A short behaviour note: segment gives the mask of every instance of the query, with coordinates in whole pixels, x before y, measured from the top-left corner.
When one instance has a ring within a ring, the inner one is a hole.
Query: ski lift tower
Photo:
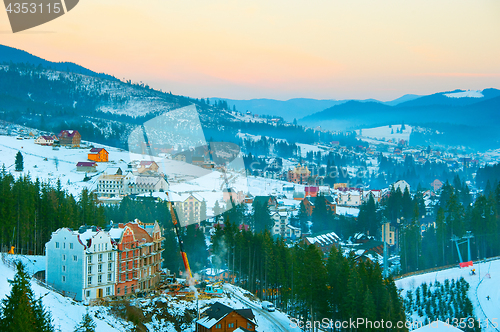
[[[463,261],[459,247],[459,245],[463,244],[467,242],[468,246],[468,261],[471,261],[470,241],[470,239],[474,237],[474,235],[469,231],[467,231],[465,235],[460,239],[455,235],[452,236],[451,241],[455,242],[459,258],[460,263],[464,262]]]

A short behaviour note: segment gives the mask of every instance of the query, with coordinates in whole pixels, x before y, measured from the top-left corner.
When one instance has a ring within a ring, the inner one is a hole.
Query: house
[[[293,170],[289,170],[287,174],[288,180],[288,182],[293,182],[299,184],[307,184],[311,173],[307,166],[301,166],[299,163]]]
[[[404,180],[400,180],[391,185],[392,187],[396,192],[399,188],[402,194],[403,193],[404,193],[407,188],[410,193],[410,185]]]
[[[232,200],[235,204],[239,204],[245,200],[245,199],[244,195],[242,191],[238,191],[238,192],[232,188],[224,188],[223,191],[223,198],[226,203],[227,203]]]
[[[36,138],[34,143],[36,144],[48,146],[52,146],[54,143],[54,137],[50,136],[38,136],[40,137]]]
[[[442,188],[443,184],[439,179],[436,179],[430,184],[434,191],[435,192],[436,192],[440,189]]]
[[[356,207],[361,205],[363,197],[359,188],[338,188],[337,191],[337,198],[336,200],[338,205]]]
[[[196,321],[196,328],[198,332],[232,332],[240,328],[249,331],[255,331],[257,325],[255,317],[251,309],[234,309],[219,302],[215,302],[206,310],[202,313],[202,317]]]
[[[182,162],[186,162],[186,158],[185,154],[179,153],[180,154],[176,154],[173,158],[174,160]]]
[[[88,154],[88,159],[97,162],[108,162],[108,156],[109,154],[107,150],[103,148],[92,148]]]
[[[97,163],[95,162],[78,162],[76,166],[77,170],[77,172],[97,172]]]
[[[67,228],[61,228],[52,233],[51,239],[45,244],[46,256],[46,283],[59,290],[65,295],[77,301],[85,301],[115,295],[115,280],[117,248],[108,233],[96,227],[90,227],[82,226],[77,232]]]
[[[140,174],[147,173],[154,174],[158,173],[159,168],[158,164],[154,161],[140,161],[137,171]]]
[[[192,164],[198,166],[202,166],[205,162],[205,160],[203,156],[193,156],[192,159]]]
[[[59,144],[62,146],[66,146],[79,147],[80,145],[81,140],[81,136],[79,132],[75,130],[62,130],[59,134],[58,136],[59,140]]]
[[[316,197],[318,195],[319,191],[319,187],[317,186],[306,186],[305,189],[305,196]]]
[[[305,237],[304,241],[306,245],[314,245],[325,254],[329,254],[333,246],[336,246],[340,241],[340,239],[335,232],[331,231],[329,232],[324,232],[312,235],[308,237]]]
[[[293,240],[300,239],[302,235],[302,232],[300,228],[299,227],[295,227],[289,224],[288,223],[285,227],[285,238]]]

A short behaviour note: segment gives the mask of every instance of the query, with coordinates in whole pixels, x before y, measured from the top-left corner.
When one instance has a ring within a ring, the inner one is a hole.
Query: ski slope
[[[481,323],[482,331],[487,332],[500,331],[500,284],[498,280],[500,273],[500,259],[496,259],[475,263],[473,267],[460,269],[459,267],[412,276],[396,280],[396,286],[402,290],[402,296],[405,296],[407,290],[414,290],[423,283],[434,283],[438,281],[442,283],[447,279],[451,280],[453,279],[457,280],[462,277],[469,283],[470,287],[468,295],[474,307],[474,314]],[[476,275],[470,275],[471,268],[475,269]],[[484,324],[487,318],[489,321],[488,327]],[[491,322],[496,322],[496,329],[494,325]],[[422,322],[425,318],[418,318]],[[486,296],[490,297],[489,301]]]

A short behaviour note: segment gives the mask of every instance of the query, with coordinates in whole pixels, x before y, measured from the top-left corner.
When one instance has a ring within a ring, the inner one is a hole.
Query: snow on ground
[[[404,130],[400,133],[402,125],[392,125],[391,127],[387,126],[384,126],[372,128],[365,128],[358,130],[356,130],[356,134],[364,138],[368,138],[387,141],[392,139],[393,142],[396,142],[402,139],[409,142],[410,135],[413,129],[412,126],[406,125]]]
[[[36,298],[42,298],[44,306],[51,313],[53,324],[57,331],[73,331],[76,325],[80,322],[83,315],[88,310],[96,324],[96,331],[104,331],[108,332],[118,331],[122,332],[129,331],[134,328],[133,324],[124,321],[113,316],[105,306],[87,306],[63,296],[58,293],[48,289],[32,280],[31,285]],[[226,295],[221,298],[214,298],[207,300],[200,300],[199,305],[202,310],[217,301],[236,309],[245,308],[251,308],[256,316],[258,332],[270,332],[293,331],[300,332],[299,328],[291,329],[292,324],[288,316],[280,311],[270,312],[262,310],[260,301],[250,299],[244,295],[246,291],[233,285],[225,284],[224,288]],[[182,317],[186,309],[196,309],[196,301],[185,301],[171,296],[157,296],[153,298],[136,299],[135,303],[141,307],[145,314],[152,313],[153,317],[151,322],[145,324],[149,331],[162,332],[171,332],[175,331],[172,324],[156,317],[154,313],[155,308],[166,306],[171,315]],[[0,299],[4,299],[10,292],[11,287],[8,281],[14,279],[15,271],[0,260]],[[42,266],[45,271],[45,257],[39,256],[5,255],[5,259],[12,262],[18,259],[27,264],[29,272],[38,271]],[[183,331],[194,332],[194,325],[185,324]],[[158,302],[164,303],[158,306],[154,305]]]
[[[53,324],[56,329],[64,332],[69,331],[73,331],[75,327],[81,320],[87,309],[87,307],[81,304],[39,285],[39,284],[32,280],[31,286],[36,298],[42,297],[42,301],[45,308],[49,310],[52,316]],[[96,331],[127,331],[133,326],[120,321],[107,313],[104,307],[88,307],[90,313],[93,317],[96,324]],[[7,280],[13,280],[15,274],[14,270],[7,266],[0,260],[0,298],[3,299],[10,294],[11,287]],[[31,256],[23,259],[23,261],[32,260]]]
[[[466,91],[450,93],[445,94],[443,95],[449,98],[461,98],[465,97],[472,98],[481,98],[485,96],[482,94],[482,90],[466,90]]]
[[[490,323],[488,327],[483,324],[487,318],[492,322],[497,322],[497,326],[500,330],[500,283],[497,281],[500,276],[500,259],[496,259],[489,261],[482,261],[482,263],[474,263],[473,267],[460,269],[459,267],[418,275],[416,275],[396,280],[396,287],[403,290],[402,295],[405,296],[407,290],[414,290],[423,283],[434,283],[438,280],[441,284],[447,279],[453,279],[457,280],[462,277],[469,283],[470,287],[468,295],[474,307],[474,313],[477,319],[481,321],[482,332],[498,331]],[[469,275],[472,268],[476,270],[476,275]],[[486,299],[489,295],[490,300]]]
[[[329,153],[328,147],[313,145],[301,143],[296,143],[296,144],[300,149],[301,155],[304,159],[307,155],[307,153],[312,151],[313,153],[322,152],[320,153],[325,154]]]
[[[352,216],[357,217],[359,213],[359,208],[353,207],[337,206],[336,209],[336,213],[339,215]]]
[[[54,186],[59,178],[61,183],[69,193],[78,196],[83,188],[87,188],[91,190],[95,189],[97,179],[99,174],[109,167],[121,167],[123,171],[127,169],[127,160],[129,161],[129,153],[120,149],[93,143],[94,147],[105,148],[109,153],[109,157],[110,161],[105,163],[98,163],[97,172],[88,174],[92,179],[87,182],[82,182],[85,176],[85,172],[76,172],[76,166],[77,162],[86,161],[90,148],[72,148],[60,147],[59,150],[55,150],[50,146],[43,146],[35,144],[33,139],[24,139],[20,140],[13,136],[0,136],[0,165],[5,165],[7,171],[12,173],[15,177],[29,174],[32,180],[38,178],[42,181],[50,182]],[[22,152],[24,164],[24,171],[20,172],[15,172],[15,158],[18,151]]]

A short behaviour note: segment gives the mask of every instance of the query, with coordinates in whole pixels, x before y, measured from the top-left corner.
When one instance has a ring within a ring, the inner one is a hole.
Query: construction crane
[[[168,192],[166,193],[168,200],[168,208],[169,206],[171,216],[175,231],[179,244],[180,251],[184,266],[187,277],[186,278],[187,283],[189,284],[192,279],[192,275],[189,264],[186,252],[184,251],[184,247],[182,239],[180,233],[180,229],[178,216],[176,211],[172,204]]]
[[[168,192],[166,192],[167,197],[168,201],[168,207],[170,211],[171,217],[174,227],[177,238],[179,243],[180,251],[184,266],[186,274],[186,279],[187,285],[191,283],[193,279],[188,260],[187,255],[184,250],[183,242],[180,234],[180,230],[179,219],[176,211],[170,199]],[[148,153],[153,161],[153,155],[150,142],[149,141],[146,130],[143,124],[141,126],[143,135],[147,149],[148,149]]]

